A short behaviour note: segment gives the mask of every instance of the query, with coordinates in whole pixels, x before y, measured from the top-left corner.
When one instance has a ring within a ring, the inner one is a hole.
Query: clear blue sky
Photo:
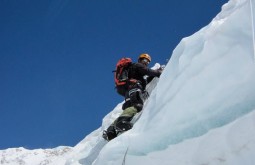
[[[61,145],[74,146],[92,131],[100,127],[103,117],[113,109],[122,99],[114,90],[113,76],[112,72],[115,68],[116,61],[123,56],[132,57],[135,61],[140,53],[147,52],[152,56],[152,63],[156,62],[163,63],[169,58],[173,50],[182,38],[189,36],[209,23],[220,10],[222,5],[228,0],[196,0],[192,1],[186,0],[83,0],[0,0],[0,7],[0,127],[0,149],[23,146],[29,149],[55,147]]]

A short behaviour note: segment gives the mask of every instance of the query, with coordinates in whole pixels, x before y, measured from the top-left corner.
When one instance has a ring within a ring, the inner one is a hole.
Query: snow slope
[[[28,151],[23,148],[0,151],[1,159],[1,164],[19,164],[90,165],[114,165],[127,164],[138,165],[142,164],[153,165],[157,164],[166,165],[172,164],[179,165],[216,165],[220,164],[229,165],[254,165],[255,161],[255,62],[254,36],[255,0],[231,0],[222,7],[222,11],[213,19],[211,23],[193,35],[182,40],[174,50],[170,60],[145,106],[141,117],[131,130],[123,134],[105,145],[101,139],[102,132],[121,112],[121,103],[103,119],[102,127],[94,131],[74,147],[68,148],[67,152],[62,152],[54,158],[49,156],[42,151],[37,155],[33,154],[38,150]],[[30,156],[23,156],[20,152]],[[65,149],[60,147],[59,152]],[[51,149],[50,154],[56,149]]]
[[[254,13],[251,14],[251,2],[255,4],[255,1],[241,0],[232,0],[222,7],[222,12],[218,14],[210,24],[191,36],[183,39],[174,51],[172,57],[159,81],[157,86],[150,98],[141,118],[132,130],[121,136],[108,144],[104,147],[94,165],[107,164],[121,164],[124,158],[124,154],[127,152],[125,159],[128,164],[168,164],[174,162],[173,164],[248,164],[255,163],[255,158],[250,155],[255,155],[254,117],[255,101],[255,68],[253,35],[254,31],[252,24],[254,18]],[[213,151],[209,150],[213,147]]]

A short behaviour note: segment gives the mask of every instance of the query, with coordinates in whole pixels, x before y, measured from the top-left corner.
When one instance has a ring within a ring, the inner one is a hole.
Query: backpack
[[[117,62],[116,66],[116,70],[112,72],[116,72],[114,74],[115,87],[117,91],[117,93],[125,97],[125,94],[128,88],[128,84],[129,80],[128,74],[129,68],[132,64],[132,59],[130,58],[122,58]]]

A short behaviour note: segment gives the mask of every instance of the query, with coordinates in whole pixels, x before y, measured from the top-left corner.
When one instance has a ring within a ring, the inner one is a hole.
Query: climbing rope
[[[124,157],[122,163],[122,165],[125,165],[126,163],[126,156],[129,148],[128,146],[125,152]]]

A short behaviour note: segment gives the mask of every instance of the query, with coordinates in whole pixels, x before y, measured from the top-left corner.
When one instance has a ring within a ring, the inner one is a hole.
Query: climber
[[[107,130],[103,132],[103,138],[109,141],[116,137],[119,134],[132,128],[132,124],[130,122],[136,113],[140,112],[143,108],[144,101],[148,98],[148,92],[144,89],[146,89],[146,85],[155,77],[160,77],[161,73],[162,73],[162,69],[153,70],[147,67],[151,61],[151,58],[149,54],[144,53],[139,56],[138,61],[137,63],[132,63],[132,64],[128,69],[128,79],[129,79],[133,81],[129,81],[128,87],[126,92],[125,93],[125,102],[122,107],[123,111],[119,117],[109,126]]]

